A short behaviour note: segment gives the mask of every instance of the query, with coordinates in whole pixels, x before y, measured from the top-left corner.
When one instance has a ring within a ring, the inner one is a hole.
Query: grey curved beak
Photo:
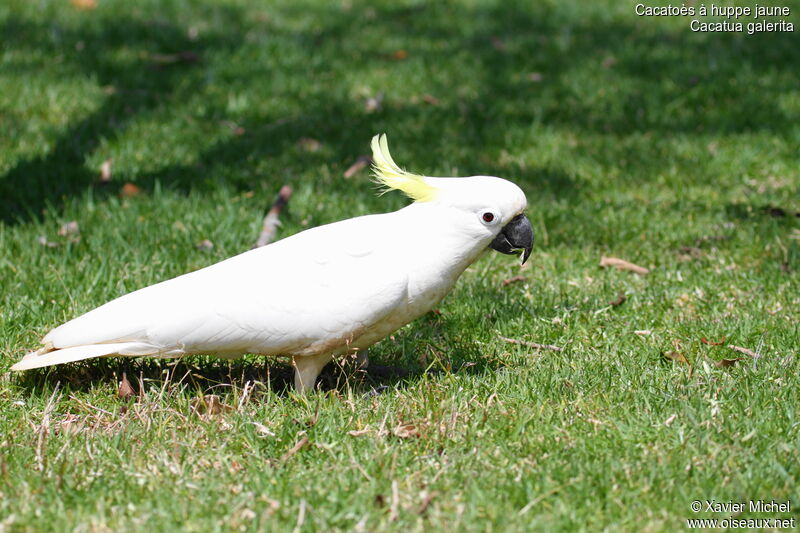
[[[531,253],[534,237],[531,225],[527,217],[523,214],[519,214],[512,219],[501,231],[490,244],[490,248],[502,253],[517,255],[522,252],[522,265],[527,260]]]

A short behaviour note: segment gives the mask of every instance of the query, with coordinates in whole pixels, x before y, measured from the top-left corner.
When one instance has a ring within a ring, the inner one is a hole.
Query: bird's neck
[[[450,290],[460,276],[488,247],[490,239],[464,230],[464,214],[456,211],[424,204],[415,203],[397,212],[403,218],[402,222],[408,230],[404,235],[408,240],[405,249],[412,249],[416,252],[400,259],[406,264],[409,277],[409,291],[411,296],[417,293],[422,294],[432,291],[441,294],[436,303]]]

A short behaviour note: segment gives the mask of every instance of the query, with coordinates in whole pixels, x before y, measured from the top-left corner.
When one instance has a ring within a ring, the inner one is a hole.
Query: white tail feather
[[[72,362],[103,356],[123,354],[132,354],[141,355],[157,353],[153,346],[138,342],[128,342],[126,343],[98,344],[78,346],[50,351],[46,353],[32,352],[25,355],[22,360],[12,366],[11,370],[19,371]]]

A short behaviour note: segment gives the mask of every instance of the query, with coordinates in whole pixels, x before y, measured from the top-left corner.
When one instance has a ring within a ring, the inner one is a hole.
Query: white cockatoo
[[[531,252],[533,231],[524,213],[526,198],[519,186],[498,177],[480,176],[461,178],[426,177],[401,170],[391,157],[384,134],[372,138],[375,179],[386,189],[401,190],[415,202],[395,212],[357,217],[309,229],[269,245],[246,252],[210,266],[127,294],[51,330],[42,340],[43,346],[12,366],[12,370],[24,370],[106,356],[148,356],[172,358],[192,354],[207,354],[230,358],[246,354],[290,356],[295,370],[295,387],[300,393],[312,388],[321,369],[336,356],[365,349],[434,308],[452,288],[463,271],[489,248],[508,254],[522,254],[523,264]]]

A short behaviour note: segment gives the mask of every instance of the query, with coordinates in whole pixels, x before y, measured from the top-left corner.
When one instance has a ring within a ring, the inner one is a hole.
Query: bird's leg
[[[331,354],[323,354],[314,356],[296,356],[292,358],[292,363],[295,369],[294,381],[296,392],[303,394],[309,391],[313,390],[317,377],[326,364],[332,360]]]

